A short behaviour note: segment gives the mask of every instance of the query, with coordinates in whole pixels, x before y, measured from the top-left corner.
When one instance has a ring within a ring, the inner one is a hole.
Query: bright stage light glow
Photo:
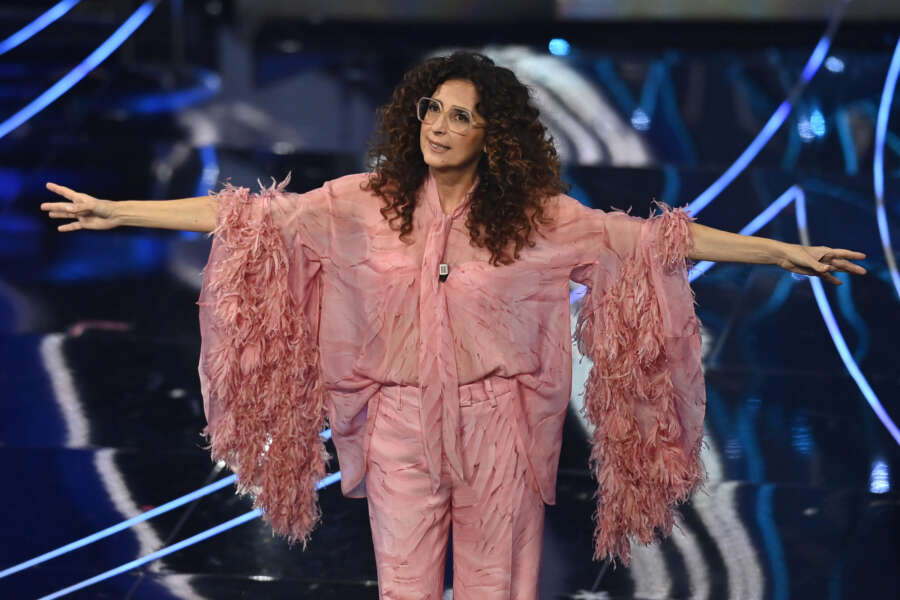
[[[549,41],[548,48],[550,53],[556,56],[566,56],[570,54],[571,48],[570,44],[565,39],[559,38],[554,38]]]

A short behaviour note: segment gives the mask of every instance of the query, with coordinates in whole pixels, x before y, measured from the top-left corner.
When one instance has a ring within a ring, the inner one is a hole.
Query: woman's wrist
[[[128,219],[126,207],[124,205],[131,201],[110,201],[109,216],[108,218],[115,222],[117,226],[126,226],[133,225]]]
[[[792,244],[778,240],[766,238],[761,239],[766,239],[769,244],[770,263],[773,264],[778,265],[789,255],[789,248]]]

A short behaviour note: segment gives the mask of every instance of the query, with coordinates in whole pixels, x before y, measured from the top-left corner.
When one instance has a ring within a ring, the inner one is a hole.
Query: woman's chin
[[[453,168],[454,165],[445,159],[431,155],[425,154],[425,164],[432,168],[441,169]]]

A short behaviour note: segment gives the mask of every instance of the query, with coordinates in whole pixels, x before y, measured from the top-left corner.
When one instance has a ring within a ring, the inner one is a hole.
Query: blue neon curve
[[[853,358],[834,316],[819,277],[808,277],[820,312],[840,357],[851,376],[876,415],[898,444],[900,444],[900,430],[887,413]],[[796,215],[801,242],[807,246],[811,245],[807,228],[805,196],[801,188],[795,184],[781,195],[766,209],[741,231],[742,234],[751,234],[762,227],[792,201],[796,203]],[[716,264],[708,261],[703,261],[695,266],[705,265],[704,269],[695,275],[693,268],[689,277],[691,281]]]
[[[830,18],[825,32],[811,53],[802,71],[800,78],[795,84],[788,96],[778,107],[751,143],[727,170],[694,200],[687,207],[687,212],[695,216],[717,197],[753,160],[785,121],[792,109],[792,102],[796,100],[819,69],[826,58],[834,34],[842,18],[844,9],[843,3],[838,3]]]
[[[0,42],[0,55],[2,55],[23,43],[66,14],[69,10],[80,2],[80,0],[62,0],[30,23],[15,33]]]
[[[232,484],[237,478],[233,475],[225,478],[145,512],[135,517],[131,518],[31,559],[0,571],[0,579],[15,573],[52,559],[114,534],[120,531],[164,513]]]
[[[236,476],[232,475],[203,487],[143,513],[97,532],[26,561],[0,571],[0,579],[67,553],[114,534],[122,530],[172,510],[187,503],[212,493],[235,482]],[[320,437],[326,440],[331,439],[332,430],[329,428],[320,433]],[[326,485],[330,482],[329,478],[335,475],[330,475],[322,480],[318,485]]]
[[[170,546],[161,549],[144,557],[139,558],[115,568],[42,597],[38,600],[48,600],[61,597],[127,571],[201,541],[260,516],[261,512],[257,509],[246,513]]]
[[[57,598],[115,576],[204,540],[263,515],[261,509],[255,509],[176,543],[92,577],[42,597],[38,600],[49,600]],[[342,474],[338,471],[323,478],[317,485],[318,490],[339,480]]]
[[[4,137],[27,121],[65,93],[113,53],[149,16],[153,12],[158,0],[147,0],[105,41],[85,59],[62,78],[34,100],[0,124],[0,138]]]
[[[900,444],[900,431],[887,413],[853,358],[837,323],[835,319],[821,282],[818,277],[810,277],[809,280],[812,287],[817,304],[837,350],[848,371],[874,412],[888,430],[897,443]],[[809,246],[810,242],[807,226],[805,198],[801,190],[796,199],[796,216],[800,238],[803,244]]]
[[[692,215],[696,215],[706,207],[716,197],[749,165],[784,122],[791,111],[791,104],[785,99],[769,119],[763,128],[750,144],[732,165],[711,185],[687,206],[687,211]]]
[[[798,194],[802,194],[802,190],[798,186],[794,185],[787,190],[743,228],[738,232],[743,235],[752,235],[764,226],[770,221],[786,206],[791,203]],[[714,261],[700,261],[694,265],[689,274],[689,281],[692,282],[716,264]]]
[[[876,124],[873,170],[877,223],[885,256],[890,274],[898,299],[900,299],[900,274],[894,256],[884,204],[884,150],[890,109],[895,91],[898,77],[900,73],[900,37],[898,39],[887,74],[878,112]]]

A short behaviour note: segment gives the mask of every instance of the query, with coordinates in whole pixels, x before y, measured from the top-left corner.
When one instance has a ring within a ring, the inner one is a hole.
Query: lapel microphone
[[[445,263],[441,263],[439,266],[439,282],[445,282],[449,274],[449,265]]]

